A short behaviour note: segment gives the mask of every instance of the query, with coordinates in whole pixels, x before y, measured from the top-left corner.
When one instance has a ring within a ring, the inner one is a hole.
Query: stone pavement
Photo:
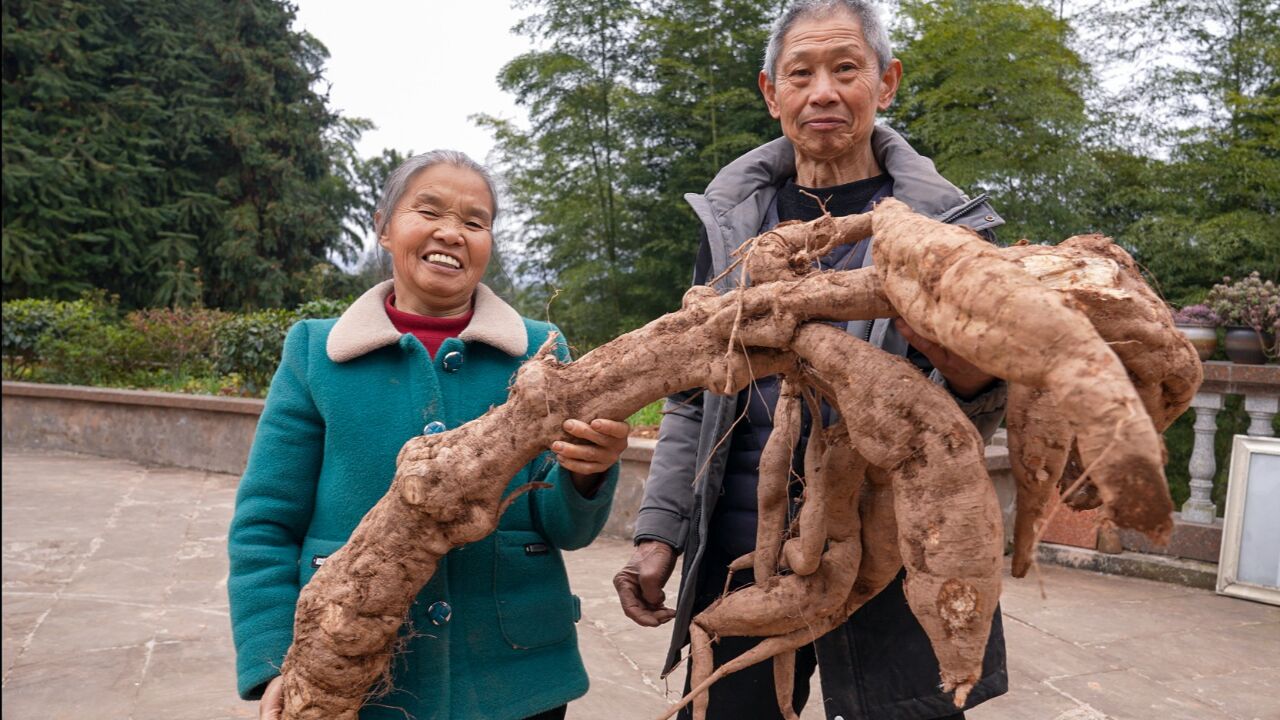
[[[225,535],[234,497],[235,477],[196,471],[144,467],[123,461],[72,455],[5,452],[3,459],[3,718],[196,720],[256,716],[256,706],[235,698],[230,634],[227,617]],[[1003,598],[1010,659],[1011,693],[968,713],[970,720],[1280,720],[1280,609],[1173,585],[1050,566],[1043,567],[1044,601],[1034,579],[1007,582]],[[570,719],[650,720],[683,683],[678,673],[667,682],[658,677],[668,631],[638,628],[621,615],[610,580],[630,551],[625,542],[601,541],[567,556],[573,588],[584,600],[579,642],[593,681],[588,696],[570,705]],[[818,681],[804,720],[821,718]]]

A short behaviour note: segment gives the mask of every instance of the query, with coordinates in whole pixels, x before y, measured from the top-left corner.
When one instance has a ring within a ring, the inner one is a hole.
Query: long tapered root
[[[775,413],[774,428],[761,454],[758,491],[756,547],[753,556],[753,572],[758,581],[771,577],[777,572],[787,521],[788,488],[791,476],[792,454],[801,433],[801,400],[798,389],[792,382],[783,380]]]
[[[689,693],[670,707],[658,720],[667,720],[688,704],[693,703],[695,720],[705,720],[705,713],[700,717],[698,713],[698,699],[705,696],[712,685],[724,677],[752,666],[786,652],[792,652],[826,634],[845,621],[848,616],[840,615],[822,619],[809,626],[781,635],[766,638],[747,651],[728,661],[712,672],[694,676],[691,670],[691,688]],[[691,635],[695,625],[691,625]]]
[[[772,659],[775,693],[781,715],[787,720],[799,720],[794,708],[793,698],[795,683],[795,674],[796,656],[795,651],[777,653]]]
[[[1012,575],[1017,578],[1024,577],[1034,560],[1035,543],[1047,505],[1067,464],[1073,435],[1067,422],[1057,412],[1048,392],[1014,383],[1009,388],[1006,424],[1008,429],[1008,442],[1011,470],[1016,482],[1016,500]]]

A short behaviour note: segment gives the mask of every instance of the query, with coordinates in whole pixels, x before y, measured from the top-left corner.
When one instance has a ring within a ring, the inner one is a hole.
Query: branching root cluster
[[[451,432],[415,438],[404,445],[390,490],[301,592],[292,646],[284,666],[287,718],[355,718],[371,687],[384,677],[407,610],[445,552],[493,532],[510,491],[509,479],[561,434],[565,418],[625,418],[651,401],[693,387],[728,395],[767,375],[784,377],[774,428],[760,464],[758,535],[754,552],[732,562],[730,572],[752,569],[754,583],[724,595],[692,620],[692,692],[663,717],[692,702],[697,719],[705,716],[707,688],[727,674],[772,657],[783,717],[795,718],[790,698],[795,650],[838,626],[906,569],[905,593],[938,658],[942,686],[961,707],[977,680],[1000,590],[1003,547],[1002,519],[977,432],[946,390],[925,378],[916,367],[824,322],[895,317],[1008,384],[1008,437],[1017,490],[1013,575],[1026,574],[1043,524],[1065,482],[1079,489],[1065,500],[1073,506],[1102,505],[1107,521],[1165,541],[1173,525],[1160,434],[1186,408],[1203,378],[1195,353],[1125,251],[1100,236],[1074,237],[1054,247],[1030,245],[995,248],[967,229],[934,222],[890,198],[866,214],[781,225],[739,248],[736,286],[722,293],[705,286],[688,291],[681,309],[605,344],[568,366],[555,360],[549,343],[518,372],[507,403]],[[788,491],[803,412],[821,419],[823,403],[836,411],[833,425],[815,421],[803,462],[805,488],[796,513]],[[872,236],[873,267],[849,271],[817,271],[816,260],[838,247]],[[714,668],[711,644],[726,636],[765,637],[752,651]]]

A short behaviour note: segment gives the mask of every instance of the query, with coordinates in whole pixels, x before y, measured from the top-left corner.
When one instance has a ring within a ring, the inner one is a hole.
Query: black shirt
[[[780,188],[777,198],[777,208],[780,221],[790,220],[811,221],[821,216],[822,212],[818,199],[822,200],[831,215],[838,217],[864,212],[871,201],[891,179],[889,175],[883,173],[874,177],[826,188],[809,188],[797,185],[794,179],[790,179]]]
[[[777,376],[758,379],[739,394],[737,415],[742,419],[734,426],[721,493],[710,526],[710,545],[727,558],[735,558],[753,550],[755,543],[755,529],[757,522],[757,494],[759,463],[762,451],[773,429],[773,419],[780,389]],[[842,216],[866,212],[874,199],[890,190],[891,178],[887,174],[828,188],[815,189],[801,187],[791,178],[779,190],[776,203],[779,221],[793,220],[810,221],[822,216],[821,201],[832,216]],[[838,247],[818,262],[821,269],[845,269],[861,267],[868,243],[864,241]],[[803,473],[803,458],[812,421],[807,407],[802,406],[801,438],[793,454],[793,476],[799,479]],[[802,486],[800,482],[792,482],[789,488],[793,500],[798,499]],[[831,423],[831,411],[823,404],[823,425]]]

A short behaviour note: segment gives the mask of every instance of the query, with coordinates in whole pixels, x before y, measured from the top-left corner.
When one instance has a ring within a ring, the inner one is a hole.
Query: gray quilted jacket
[[[673,396],[667,404],[636,524],[635,541],[660,539],[683,553],[682,578],[664,674],[676,666],[686,643],[710,525],[723,482],[737,398],[707,393]],[[779,187],[795,174],[793,147],[786,138],[779,138],[743,155],[721,170],[702,195],[685,195],[703,225],[705,252],[709,249],[711,260],[709,271],[695,273],[694,284],[702,284],[722,273],[731,261],[732,250],[777,222],[775,200]],[[937,670],[916,669],[908,656],[905,667],[888,667],[877,659],[872,668],[858,667],[855,637],[845,628],[829,635],[849,638],[817,648],[829,718],[929,718],[947,715],[947,698],[937,691]],[[937,173],[931,160],[916,153],[900,135],[888,128],[877,125],[871,139],[874,156],[893,182],[892,195],[917,211],[945,222],[967,226],[993,239],[992,229],[1004,223],[982,196],[971,199]],[[1002,381],[974,399],[956,401],[986,440],[991,437],[1003,417],[1006,392]],[[850,322],[847,331],[893,354],[906,355],[907,344],[888,319]],[[1004,691],[1003,639],[998,614],[993,633],[998,657],[989,658],[996,667],[972,693],[973,704]],[[716,285],[722,292],[733,286],[738,278],[736,269]],[[877,618],[879,627],[908,622],[909,618]],[[872,252],[865,253],[863,267],[872,264]],[[946,385],[935,369],[930,379]],[[876,689],[895,688],[888,698]],[[897,673],[897,677],[875,677],[880,672]]]

